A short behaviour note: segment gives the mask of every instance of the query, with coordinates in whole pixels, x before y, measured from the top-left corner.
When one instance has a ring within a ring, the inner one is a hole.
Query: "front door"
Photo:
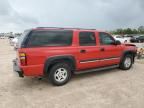
[[[102,65],[103,66],[114,65],[119,63],[120,62],[120,58],[122,54],[122,49],[121,45],[116,45],[114,44],[115,42],[114,38],[109,34],[108,33],[100,32],[99,35],[99,40],[100,44],[99,42],[100,50],[101,50],[100,53],[101,57],[100,58],[101,60],[100,61]]]

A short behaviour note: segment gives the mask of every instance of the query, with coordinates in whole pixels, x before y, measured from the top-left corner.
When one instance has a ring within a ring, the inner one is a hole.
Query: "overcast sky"
[[[9,31],[17,32],[21,32],[26,29],[35,27],[39,26],[43,26],[66,27],[76,27],[91,28],[95,28],[105,30],[110,30],[125,27],[123,28],[130,27],[137,27],[141,25],[144,25],[144,0],[91,0],[0,0],[0,32],[11,32]]]

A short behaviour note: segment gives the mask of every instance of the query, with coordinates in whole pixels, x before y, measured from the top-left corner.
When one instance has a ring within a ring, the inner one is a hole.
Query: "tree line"
[[[122,28],[114,30],[115,31],[111,31],[112,34],[144,34],[144,26],[141,26],[136,29],[129,28],[123,29]]]

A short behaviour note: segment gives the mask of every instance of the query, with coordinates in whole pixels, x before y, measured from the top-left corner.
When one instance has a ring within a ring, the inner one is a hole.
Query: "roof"
[[[39,27],[32,29],[35,30],[48,30],[46,29],[58,30],[58,29],[61,30],[95,30],[97,29],[92,29],[80,28],[69,28],[57,27]]]

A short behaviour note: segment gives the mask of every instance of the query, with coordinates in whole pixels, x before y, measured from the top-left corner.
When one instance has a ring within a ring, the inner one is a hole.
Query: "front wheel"
[[[120,65],[120,69],[127,70],[131,68],[133,63],[133,56],[131,55],[125,55]]]
[[[58,86],[64,85],[65,84],[70,80],[71,76],[71,70],[70,66],[66,63],[58,63],[53,66],[52,67],[50,70],[49,79],[52,84]]]

